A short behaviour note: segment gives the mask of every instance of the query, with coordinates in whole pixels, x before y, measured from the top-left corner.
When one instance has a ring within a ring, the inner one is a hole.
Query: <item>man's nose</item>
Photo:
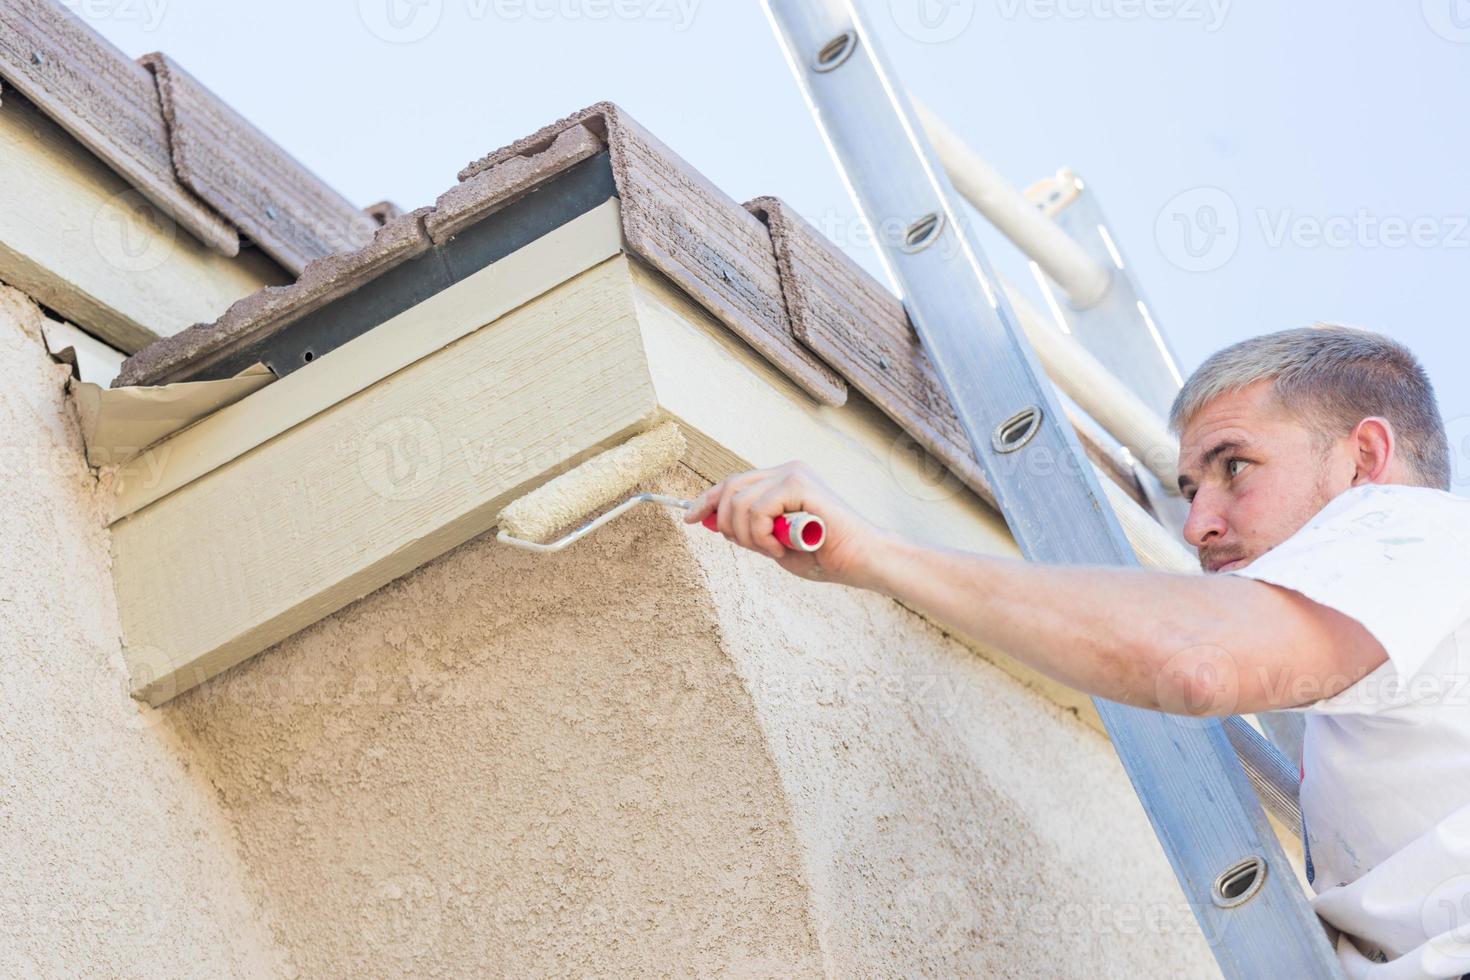
[[[1212,504],[1208,495],[1201,492],[1196,494],[1191,504],[1188,516],[1183,528],[1184,537],[1189,544],[1198,549],[1219,539],[1226,533],[1227,527],[1220,509]]]

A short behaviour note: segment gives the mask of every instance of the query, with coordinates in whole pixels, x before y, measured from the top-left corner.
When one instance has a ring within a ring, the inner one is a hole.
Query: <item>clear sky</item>
[[[905,85],[939,112],[1019,188],[1068,165],[1094,188],[1133,270],[1187,371],[1220,346],[1251,334],[1327,320],[1379,329],[1411,345],[1429,365],[1451,433],[1459,493],[1470,493],[1470,348],[1463,302],[1470,283],[1470,0],[1289,0],[863,0],[861,7]],[[602,98],[617,101],[736,200],[777,193],[876,269],[852,228],[854,209],[842,190],[758,4],[748,0],[66,0],[130,56],[162,49],[360,206],[387,197],[408,208],[426,204],[451,185],[463,163]],[[1034,288],[1014,250],[992,235],[982,241],[1000,270]]]

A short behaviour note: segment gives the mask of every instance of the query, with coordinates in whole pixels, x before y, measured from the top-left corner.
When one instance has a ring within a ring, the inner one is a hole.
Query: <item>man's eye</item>
[[[1232,458],[1227,463],[1227,473],[1232,477],[1238,476],[1244,466],[1248,465],[1248,461],[1240,458]]]

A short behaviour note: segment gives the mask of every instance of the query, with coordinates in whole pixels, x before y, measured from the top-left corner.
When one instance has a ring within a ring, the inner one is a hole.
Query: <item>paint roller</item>
[[[497,541],[535,552],[558,552],[640,503],[655,503],[689,510],[693,501],[655,493],[641,492],[554,542],[543,543],[543,539],[586,513],[592,512],[681,459],[686,447],[683,435],[674,422],[666,422],[592,458],[507,505],[499,514]],[[800,510],[775,517],[773,534],[786,549],[808,552],[818,551],[825,539],[825,525],[819,517]],[[717,514],[713,512],[702,521],[704,526],[717,531]]]

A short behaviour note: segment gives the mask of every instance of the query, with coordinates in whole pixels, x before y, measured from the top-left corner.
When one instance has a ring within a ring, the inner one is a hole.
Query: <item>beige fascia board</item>
[[[234,301],[264,286],[286,282],[286,273],[253,248],[232,259],[212,251],[176,224],[55,123],[10,91],[0,104],[0,279],[37,299],[89,333],[127,353],[200,322],[212,322]]]
[[[623,249],[617,199],[612,199],[577,218],[336,349],[309,370],[297,370],[239,402],[131,458],[115,475],[112,520],[117,522],[399,370],[427,356],[613,256]]]
[[[134,695],[157,705],[279,641],[491,527],[499,509],[546,478],[652,425],[659,413],[628,288],[625,258],[616,257],[297,424],[112,526],[114,577]],[[329,356],[294,374],[329,384],[334,369]],[[447,290],[474,294],[476,284],[467,281]]]

